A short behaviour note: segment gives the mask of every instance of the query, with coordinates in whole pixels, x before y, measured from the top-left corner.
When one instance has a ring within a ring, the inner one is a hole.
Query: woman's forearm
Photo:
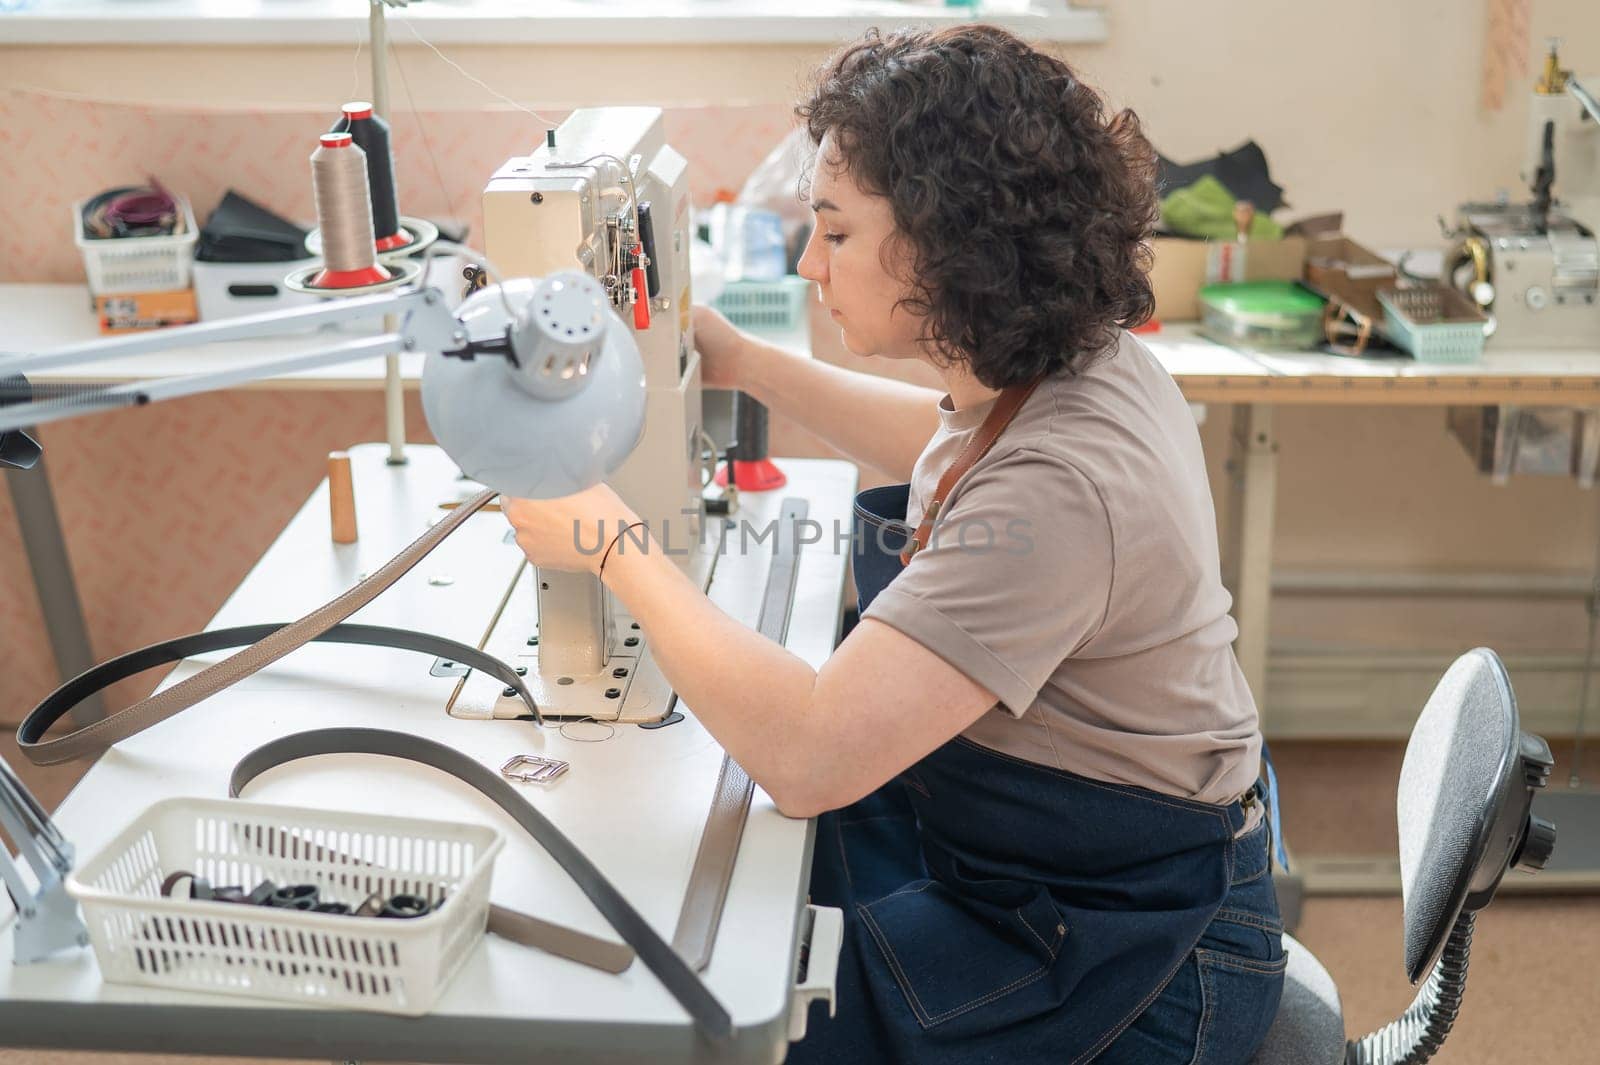
[[[939,426],[937,406],[941,394],[933,389],[851,370],[800,356],[752,338],[743,362],[742,389],[773,411],[791,419],[852,458],[899,480],[910,480],[915,462]]]
[[[717,738],[723,747],[774,800],[784,813],[808,817],[816,803],[809,790],[815,782],[805,771],[815,739],[809,732],[809,709],[818,674],[811,666],[778,644],[734,620],[703,595],[653,539],[646,550],[629,549],[608,559],[603,580],[623,600],[643,631],[651,653],[681,699]]]

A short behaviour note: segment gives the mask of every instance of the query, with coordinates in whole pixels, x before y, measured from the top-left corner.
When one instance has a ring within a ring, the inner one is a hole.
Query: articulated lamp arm
[[[561,497],[596,484],[621,465],[643,434],[645,396],[644,373],[638,349],[600,284],[587,274],[568,270],[542,280],[519,278],[477,291],[452,313],[440,290],[422,285],[234,319],[88,342],[45,352],[0,357],[0,462],[26,468],[38,455],[22,430],[42,423],[230,387],[287,373],[399,352],[426,352],[422,385],[424,409],[435,438],[467,475],[507,494],[531,498]],[[59,386],[31,386],[27,376],[226,340],[278,336],[325,324],[355,322],[392,315],[399,325],[393,332],[337,339],[326,347],[197,373],[133,382]]]
[[[0,356],[0,433],[85,414],[236,386],[253,380],[400,351],[440,351],[463,348],[468,338],[438,289],[417,287],[194,325],[87,342],[40,353]],[[60,396],[39,395],[25,383],[28,375],[66,368],[74,369],[109,360],[198,346],[213,342],[287,335],[320,325],[353,323],[392,314],[400,318],[396,332],[340,340],[323,349],[206,372],[161,379],[68,390]]]

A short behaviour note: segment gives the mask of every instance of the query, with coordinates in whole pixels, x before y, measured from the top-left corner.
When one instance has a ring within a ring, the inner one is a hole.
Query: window
[[[1104,12],[1058,0],[980,0],[972,6],[949,6],[933,0],[816,0],[800,6],[789,0],[541,0],[536,6],[529,0],[412,0],[410,4],[386,9],[390,20],[407,20],[422,35],[436,44],[506,43],[669,45],[757,43],[825,44],[843,40],[873,26],[954,23],[979,19],[1007,27],[1035,41],[1098,42],[1108,38]],[[326,44],[351,42],[363,33],[368,19],[361,5],[350,0],[336,6],[324,0],[0,0],[0,37],[10,44]]]

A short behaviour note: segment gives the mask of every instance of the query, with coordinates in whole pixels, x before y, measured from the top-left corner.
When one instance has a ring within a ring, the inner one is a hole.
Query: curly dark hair
[[[1079,80],[1067,64],[992,26],[963,26],[935,31],[871,32],[826,61],[797,112],[815,145],[831,132],[842,167],[864,191],[890,199],[908,293],[898,304],[925,319],[924,339],[941,362],[965,361],[982,384],[998,389],[1080,366],[1115,346],[1119,329],[1144,323],[1153,311],[1148,240],[1159,216],[1155,155],[1131,110],[1108,117],[1100,94]]]

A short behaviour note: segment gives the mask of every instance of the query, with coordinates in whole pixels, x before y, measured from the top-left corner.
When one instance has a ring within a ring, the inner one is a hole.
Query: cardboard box
[[[1150,276],[1156,304],[1156,316],[1165,322],[1196,320],[1200,317],[1198,290],[1204,285],[1224,281],[1299,280],[1303,274],[1309,241],[1301,236],[1289,236],[1277,241],[1253,241],[1243,244],[1157,236],[1151,242],[1154,258]]]
[[[1304,278],[1310,287],[1325,297],[1336,298],[1374,321],[1382,321],[1382,311],[1377,299],[1378,289],[1394,287],[1397,282],[1395,265],[1343,234],[1313,238],[1308,248]]]
[[[171,326],[195,323],[198,319],[196,299],[193,289],[168,291],[115,294],[95,297],[95,312],[101,334],[114,334],[149,330]]]

